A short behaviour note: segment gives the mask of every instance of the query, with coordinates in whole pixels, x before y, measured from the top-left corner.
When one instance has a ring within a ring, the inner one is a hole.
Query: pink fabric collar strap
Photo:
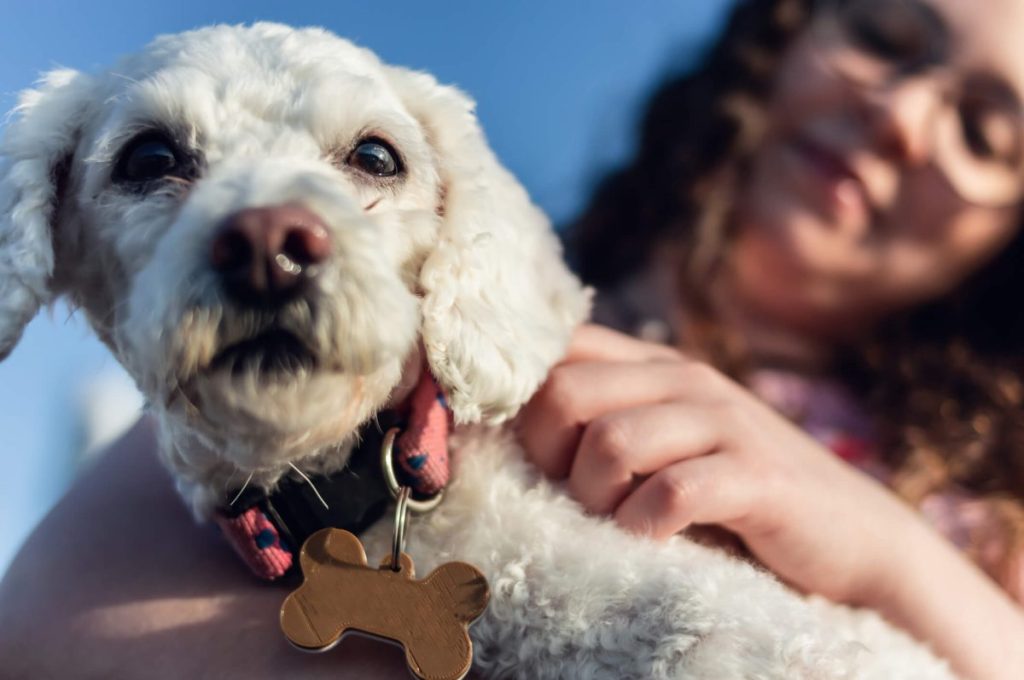
[[[307,508],[317,512],[293,512],[298,488],[307,498],[311,492],[305,481],[287,479],[272,493],[252,493],[241,503],[228,503],[216,513],[215,520],[227,540],[254,574],[263,580],[277,580],[296,567],[296,556],[306,536],[323,526],[336,526],[358,533],[381,516],[389,501],[379,462],[378,437],[362,437],[369,445],[356,450],[345,469],[330,477],[310,477],[317,500],[322,495],[327,508]],[[450,461],[447,443],[451,422],[444,396],[430,372],[426,370],[404,407],[397,424],[401,431],[395,443],[395,473],[401,483],[409,485],[417,496],[430,497],[444,489],[450,478]],[[332,507],[352,503],[354,495],[356,491],[367,500],[351,508]],[[366,489],[353,486],[381,485],[368,494]],[[378,427],[375,419],[364,426],[364,431]],[[339,502],[328,490],[342,496]],[[350,468],[361,466],[358,474]],[[349,521],[354,512],[358,521]]]
[[[396,459],[401,472],[400,479],[409,485],[416,494],[425,497],[433,496],[445,488],[450,478],[450,467],[447,443],[451,417],[442,391],[429,371],[425,370],[419,382],[408,400],[407,411],[407,422],[396,442]]]

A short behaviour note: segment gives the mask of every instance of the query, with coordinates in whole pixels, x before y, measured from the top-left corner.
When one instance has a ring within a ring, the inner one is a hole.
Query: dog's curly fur
[[[0,358],[10,352],[35,311],[61,293],[71,298],[138,383],[160,424],[161,454],[196,517],[205,519],[234,482],[273,488],[290,470],[327,471],[344,467],[356,429],[387,403],[410,357],[423,348],[427,364],[446,393],[460,429],[454,438],[455,478],[442,508],[414,526],[408,548],[421,570],[453,557],[477,564],[492,581],[493,604],[473,630],[478,671],[487,677],[674,678],[950,677],[945,665],[874,616],[807,601],[753,567],[679,538],[661,546],[623,533],[607,521],[589,517],[527,464],[502,423],[524,403],[565,350],[571,331],[586,315],[589,296],[561,263],[559,246],[546,220],[488,148],[466,96],[424,74],[384,65],[372,54],[321,30],[258,24],[250,27],[220,26],[159,38],[143,51],[94,76],[60,69],[23,96],[0,145]],[[224,296],[208,260],[215,228],[240,209],[297,203],[322,218],[334,245],[308,293],[272,312],[239,308]],[[153,130],[171,139],[196,170],[188,179],[128,187],[111,177],[127,144]],[[268,376],[256,368],[239,372],[217,368],[219,351],[271,329],[282,329],[301,339],[315,360],[311,366]],[[383,181],[346,163],[355,145],[369,137],[388,141],[400,155],[403,173]],[[364,536],[371,555],[384,553],[392,529],[382,520]]]

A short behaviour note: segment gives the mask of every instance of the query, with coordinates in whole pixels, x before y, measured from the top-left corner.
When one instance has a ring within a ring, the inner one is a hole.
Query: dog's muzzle
[[[311,283],[319,273],[319,267],[331,256],[332,244],[329,231],[321,218],[307,208],[293,204],[243,209],[225,218],[218,228],[211,243],[209,265],[216,274],[227,301],[242,311],[253,312],[272,318],[285,306],[308,293]],[[288,373],[314,367],[315,357],[300,336],[289,330],[271,325],[259,334],[224,348],[214,359],[211,369],[227,368],[234,373],[254,369],[261,373],[282,371]]]

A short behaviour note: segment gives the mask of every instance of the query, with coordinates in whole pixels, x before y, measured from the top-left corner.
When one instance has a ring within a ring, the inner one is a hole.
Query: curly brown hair
[[[704,293],[729,239],[734,198],[761,139],[778,63],[793,39],[808,25],[816,4],[811,0],[741,0],[735,7],[722,34],[695,71],[668,78],[652,95],[643,117],[633,159],[600,182],[588,206],[568,230],[567,249],[582,278],[599,288],[611,286],[647,265],[655,248],[670,243],[683,254],[679,286],[688,314],[688,341],[697,342],[721,368],[742,379],[744,359],[716,322]],[[894,469],[894,489],[914,504],[932,491],[958,487],[987,499],[1007,527],[1012,547],[1024,547],[1024,360],[1024,314],[1015,310],[1024,286],[1024,229],[995,260],[952,293],[884,323],[867,341],[844,350],[834,370],[861,395],[877,422],[885,461]]]

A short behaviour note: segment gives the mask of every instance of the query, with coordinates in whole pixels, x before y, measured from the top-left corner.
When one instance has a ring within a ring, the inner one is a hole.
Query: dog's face
[[[218,30],[166,39],[141,55],[126,60],[100,82],[80,131],[60,202],[56,260],[60,286],[73,294],[150,399],[171,408],[194,408],[193,418],[240,467],[261,467],[293,454],[292,437],[307,446],[334,440],[357,425],[386,398],[418,336],[417,274],[441,227],[442,191],[438,163],[421,124],[406,110],[380,65],[368,53],[330,38],[267,30]]]
[[[523,403],[564,349],[570,329],[585,314],[586,298],[558,259],[558,247],[543,218],[488,150],[464,95],[424,75],[382,65],[372,54],[322,31],[261,24],[250,27],[216,27],[163,38],[101,75],[52,72],[39,90],[27,93],[0,149],[0,357],[8,353],[38,305],[66,292],[134,377],[152,405],[242,471],[278,466],[345,437],[387,401],[409,356],[422,347],[459,420],[501,420]]]

